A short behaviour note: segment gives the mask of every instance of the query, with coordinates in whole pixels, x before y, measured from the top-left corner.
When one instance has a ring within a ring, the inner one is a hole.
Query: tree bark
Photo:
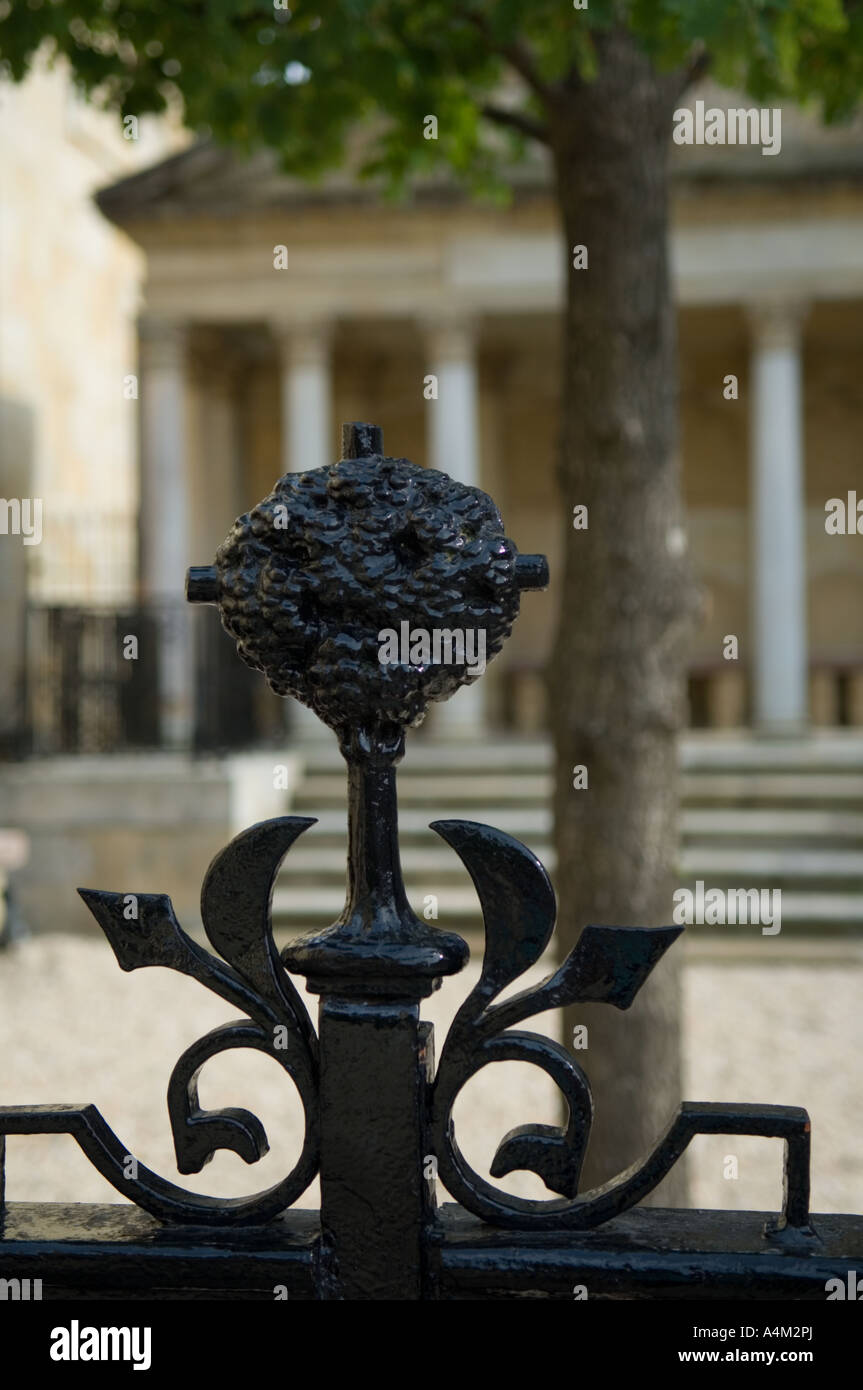
[[[561,611],[551,671],[552,727],[556,751],[555,811],[560,949],[569,950],[586,923],[659,926],[671,922],[674,862],[677,848],[677,737],[685,710],[685,645],[694,598],[686,556],[676,443],[677,379],[675,322],[667,263],[668,207],[667,155],[681,77],[659,75],[628,34],[616,31],[598,38],[599,72],[594,82],[568,84],[551,114],[550,132],[569,266],[564,352],[559,482],[566,529]],[[588,1049],[574,1054],[590,1076],[597,1109],[582,1188],[601,1183],[641,1157],[659,1137],[680,1099],[680,945],[665,957],[626,1014],[605,1005],[578,1006],[565,1014],[566,1042],[575,1024],[588,1025]],[[669,1205],[686,1199],[683,1171],[670,1175],[653,1199]],[[588,508],[588,530],[573,530],[573,507]],[[588,269],[573,269],[573,246],[587,247]],[[587,769],[588,789],[573,789],[573,767]]]

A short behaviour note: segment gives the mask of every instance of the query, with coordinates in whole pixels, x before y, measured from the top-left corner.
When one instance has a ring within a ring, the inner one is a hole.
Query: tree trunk
[[[677,847],[677,733],[683,721],[685,645],[694,598],[686,559],[676,443],[677,379],[675,324],[667,266],[668,181],[667,156],[680,77],[660,76],[626,33],[600,35],[597,80],[570,88],[551,116],[551,140],[567,247],[568,276],[559,479],[566,531],[561,613],[552,666],[552,726],[556,749],[555,815],[561,950],[569,950],[586,923],[655,926],[671,922],[674,865]],[[567,1043],[575,1023],[588,1025],[588,1048],[574,1054],[589,1073],[597,1112],[582,1187],[603,1182],[642,1156],[660,1136],[680,1100],[680,945],[661,962],[628,1013],[605,1005],[579,1006],[566,1012]],[[685,1199],[683,1171],[665,1181],[658,1200],[669,1205]],[[587,506],[587,530],[572,529],[575,506]],[[587,247],[588,269],[573,269],[574,246]],[[587,768],[588,789],[573,789],[573,767]]]

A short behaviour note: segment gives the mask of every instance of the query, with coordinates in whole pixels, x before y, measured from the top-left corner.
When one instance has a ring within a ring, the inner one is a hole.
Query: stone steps
[[[681,742],[682,796],[679,883],[690,888],[699,879],[708,887],[782,889],[782,926],[845,931],[863,927],[863,737],[829,731],[802,742],[765,742],[744,734],[691,734]],[[496,740],[473,746],[416,739],[399,771],[400,839],[408,898],[421,916],[430,895],[437,898],[439,925],[470,931],[480,927],[478,904],[470,879],[457,857],[427,828],[434,819],[460,818],[491,824],[525,841],[553,873],[551,745],[545,740]],[[274,894],[274,921],[281,930],[324,925],[337,917],[343,907],[347,821],[345,767],[336,750],[322,743],[305,751],[306,771],[290,810],[318,819],[290,854]]]
[[[783,932],[787,926],[806,930],[823,928],[847,930],[863,928],[863,893],[783,892],[781,902]],[[344,889],[284,885],[274,893],[273,916],[275,927],[289,939],[299,931],[331,924],[341,913],[345,899]],[[481,929],[481,920],[474,892],[468,881],[468,888],[447,887],[441,890],[440,884],[410,884],[407,897],[417,915],[422,918],[428,894],[438,898],[437,926],[474,933]],[[696,933],[734,931],[759,933],[756,925],[749,927],[692,928]]]
[[[733,770],[808,769],[863,772],[863,730],[854,731],[819,729],[804,740],[765,740],[740,731],[689,731],[679,742],[679,760],[682,768]],[[461,771],[467,760],[471,769],[484,769],[506,774],[516,771],[549,771],[553,765],[550,740],[539,738],[492,736],[479,742],[441,741],[418,734],[408,734],[407,753],[399,768],[399,778],[424,772]],[[302,752],[308,767],[316,772],[344,770],[344,763],[332,738],[322,737],[305,745]]]
[[[774,886],[781,886],[780,881],[811,880],[834,882],[863,882],[863,852],[841,850],[803,850],[796,848],[716,848],[700,845],[682,849],[679,860],[680,873],[685,879],[710,875],[711,881],[768,878]],[[460,860],[446,847],[436,848],[433,843],[430,847],[403,846],[401,852],[402,867],[406,879],[439,883],[461,878]],[[291,852],[290,865],[293,875],[325,882],[333,878],[339,881],[344,877],[342,862],[332,863],[340,845],[302,848],[302,843]],[[550,872],[555,868],[555,854],[550,846],[543,849],[543,862]]]
[[[711,807],[724,804],[774,806],[779,810],[790,803],[811,808],[828,808],[835,804],[863,803],[863,773],[722,773],[682,772],[681,789],[683,805]],[[439,803],[455,806],[517,806],[548,803],[553,789],[551,776],[501,773],[476,775],[468,765],[447,774],[419,776],[405,772],[398,777],[399,808],[425,807]],[[306,808],[313,794],[317,807],[343,806],[345,798],[345,779],[342,774],[310,774],[295,805]]]
[[[792,838],[834,844],[863,844],[863,813],[826,810],[806,811],[769,810],[742,808],[732,810],[683,807],[680,818],[683,841],[718,840],[724,843],[737,840],[747,846],[754,838],[759,844],[783,846]],[[461,818],[487,821],[492,815],[496,826],[520,838],[548,843],[552,830],[552,815],[547,807],[526,806],[518,808],[484,808],[484,814],[467,816],[460,812]],[[316,816],[317,824],[301,845],[313,837],[315,845],[337,843],[343,846],[347,833],[347,818],[344,810],[323,810]],[[400,839],[403,846],[412,844],[418,837],[424,839],[430,822],[437,813],[437,807],[426,810],[399,810]],[[316,813],[310,797],[303,795],[291,809],[311,816]],[[300,852],[299,848],[292,853],[292,863],[296,864]]]

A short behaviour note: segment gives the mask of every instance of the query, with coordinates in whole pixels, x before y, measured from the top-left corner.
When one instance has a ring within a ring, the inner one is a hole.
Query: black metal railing
[[[591,1298],[825,1298],[826,1280],[848,1278],[863,1259],[863,1219],[852,1216],[809,1216],[810,1122],[804,1109],[779,1105],[684,1103],[651,1153],[599,1189],[583,1191],[579,1180],[594,1109],[588,1078],[569,1050],[518,1025],[551,1008],[584,1000],[626,1009],[682,929],[589,925],[560,967],[538,987],[500,997],[541,956],[552,935],[556,900],[545,870],[529,849],[495,827],[451,819],[431,826],[468,868],[482,907],[487,942],[479,981],[454,1017],[435,1066],[433,1029],[420,1016],[421,1002],[468,959],[464,940],[415,917],[406,899],[399,862],[395,773],[408,727],[420,719],[429,700],[447,698],[471,677],[464,662],[382,661],[381,633],[406,621],[413,631],[470,622],[484,632],[488,656],[499,651],[518,612],[520,591],[547,583],[544,558],[517,554],[490,499],[441,475],[383,455],[379,430],[345,426],[344,458],[332,467],[283,477],[269,497],[236,523],[213,565],[189,571],[188,599],[216,604],[245,661],[264,673],[274,691],[301,699],[334,731],[347,765],[349,832],[346,905],[337,922],[276,951],[270,919],[272,885],[282,860],[313,820],[289,815],[250,827],[215,858],[202,885],[202,914],[211,952],[185,934],[164,894],[118,891],[79,889],[125,971],[159,964],[193,977],[240,1010],[241,1018],[212,1030],[180,1056],[169,1081],[168,1108],[180,1173],[197,1173],[218,1150],[231,1150],[252,1164],[267,1150],[258,1118],[244,1109],[203,1110],[197,1077],[208,1060],[231,1048],[252,1048],[274,1058],[293,1079],[305,1111],[305,1140],[294,1168],[278,1183],[249,1197],[225,1200],[188,1191],[137,1162],[94,1105],[13,1106],[0,1109],[0,1136],[70,1133],[99,1172],[139,1209],[6,1206],[0,1251],[25,1278],[51,1267],[46,1295],[272,1298],[274,1287],[300,1299],[572,1298],[573,1286],[589,1288]],[[492,1180],[521,1169],[540,1175],[553,1197],[542,1201],[511,1196],[475,1171],[458,1146],[452,1120],[456,1097],[482,1066],[511,1060],[531,1062],[552,1077],[567,1103],[565,1124],[519,1126],[502,1139],[490,1168]],[[639,1207],[698,1134],[776,1137],[784,1144],[784,1190],[775,1213],[678,1211]],[[302,976],[320,1000],[317,1032],[291,975]],[[321,1211],[294,1209],[315,1175],[321,1176]],[[436,1177],[456,1202],[437,1207]]]
[[[150,604],[136,608],[116,609],[70,605],[30,605],[27,610],[24,683],[19,730],[13,751],[22,756],[108,753],[159,748],[165,743],[160,722],[160,670],[163,648],[160,638],[165,623],[186,615],[179,604]],[[190,629],[193,652],[191,671],[193,694],[187,748],[199,751],[233,750],[271,741],[285,728],[279,701],[261,689],[253,674],[232,657],[215,614],[199,614]]]

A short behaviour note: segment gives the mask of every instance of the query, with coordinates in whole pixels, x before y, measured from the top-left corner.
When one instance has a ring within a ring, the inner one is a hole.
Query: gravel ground
[[[168,1177],[176,1177],[164,1099],[170,1069],[185,1047],[234,1012],[199,984],[159,968],[122,974],[105,941],[53,934],[21,942],[0,955],[0,1104],[93,1101],[133,1154]],[[685,1095],[692,1100],[768,1101],[807,1105],[813,1120],[813,1210],[863,1211],[863,1149],[859,1127],[861,1051],[863,1047],[863,949],[854,941],[845,947],[798,946],[781,959],[772,951],[769,967],[761,960],[687,954],[685,973]],[[281,1178],[299,1153],[301,1108],[287,1077],[260,1053],[241,1051],[212,1060],[201,1077],[201,1102],[209,1108],[240,1104],[261,1116],[272,1150],[251,1172],[235,1154],[218,1154],[200,1176],[181,1180],[192,1189],[227,1196],[258,1190]],[[487,1165],[501,1136],[516,1123],[555,1121],[555,1090],[541,1072],[524,1064],[508,1063],[484,1069],[465,1089],[455,1111],[460,1145],[474,1165]],[[716,1137],[697,1139],[690,1150],[691,1200],[698,1206],[775,1209],[781,1192],[781,1143]],[[8,1197],[12,1200],[123,1201],[88,1164],[71,1137],[36,1136],[10,1139],[7,1162]],[[448,1019],[478,976],[473,964],[423,1005],[424,1015],[435,1023],[439,1050]],[[533,1174],[515,1174],[501,1185],[523,1196],[550,1196]],[[527,1026],[551,1033],[555,1018],[546,1014]],[[302,1198],[302,1205],[317,1205],[317,1184]],[[520,989],[546,972],[538,967],[519,982]],[[737,1160],[737,1178],[726,1177],[729,1155]]]

